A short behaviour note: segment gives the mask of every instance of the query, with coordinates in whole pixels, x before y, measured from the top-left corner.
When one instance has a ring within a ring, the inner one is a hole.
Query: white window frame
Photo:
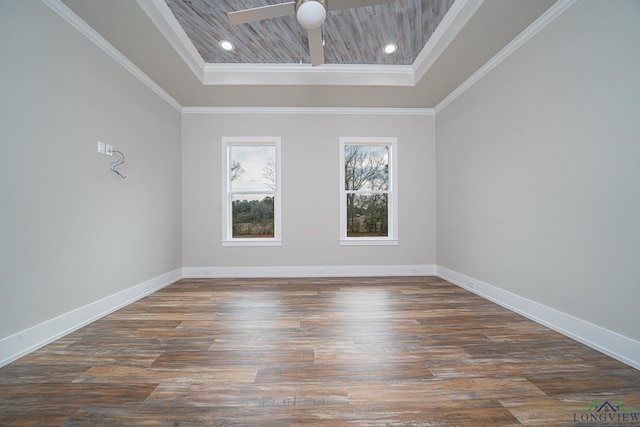
[[[256,247],[265,246],[281,246],[282,242],[281,235],[281,158],[281,137],[222,137],[222,246],[252,246]],[[249,146],[253,145],[258,146],[271,145],[275,147],[276,189],[274,193],[274,237],[256,238],[234,238],[232,234],[232,198],[230,168],[230,146]]]
[[[397,138],[393,137],[340,137],[340,245],[398,245],[398,206],[397,177]],[[388,236],[356,237],[347,237],[347,213],[346,198],[347,192],[345,186],[345,145],[383,145],[389,147],[389,165],[390,171],[389,175],[388,206],[388,228]]]

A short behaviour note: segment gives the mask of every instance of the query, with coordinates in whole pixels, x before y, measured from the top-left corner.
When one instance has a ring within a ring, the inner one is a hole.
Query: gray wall
[[[383,115],[318,114],[195,114],[184,114],[183,123],[183,261],[185,267],[274,266],[349,266],[435,264],[435,143],[434,117],[422,115],[408,116]],[[221,200],[221,136],[281,136],[282,174],[282,241],[282,247],[222,247]],[[340,136],[398,137],[399,246],[339,246],[339,140]]]
[[[127,288],[181,267],[180,144],[180,114],[40,1],[0,1],[0,117],[1,140],[0,193],[1,212],[0,231],[0,339]],[[125,153],[127,162],[122,169],[129,178],[122,180],[106,168],[112,158],[95,153],[98,138]]]
[[[490,284],[632,338],[640,340],[640,261],[640,24],[640,2],[583,0],[576,4],[436,116],[437,139],[437,240],[439,265]]]

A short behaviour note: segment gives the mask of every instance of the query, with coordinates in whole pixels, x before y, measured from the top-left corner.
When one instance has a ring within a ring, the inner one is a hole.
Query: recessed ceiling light
[[[383,49],[384,53],[387,54],[391,54],[397,51],[398,46],[394,43],[390,43],[386,45],[385,45]]]
[[[219,43],[220,47],[224,50],[226,51],[230,51],[234,50],[234,45],[229,41],[225,40],[221,40]]]

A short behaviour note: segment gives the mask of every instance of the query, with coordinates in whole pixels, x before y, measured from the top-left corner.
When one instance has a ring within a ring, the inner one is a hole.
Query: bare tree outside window
[[[275,145],[269,145],[253,144],[247,145],[238,144],[229,146],[230,160],[229,169],[231,213],[231,238],[273,238],[275,234],[275,207],[274,203],[277,183],[275,165]]]
[[[347,220],[347,237],[373,237],[388,236],[388,216],[389,164],[389,147],[385,145],[345,145],[344,159]]]
[[[265,185],[274,192],[277,186],[276,182],[276,174],[275,163],[272,161],[268,161],[266,165],[262,168],[262,176],[265,180]]]
[[[238,160],[234,159],[230,167],[230,180],[233,181],[240,178],[240,177],[245,171],[241,166],[240,162]]]

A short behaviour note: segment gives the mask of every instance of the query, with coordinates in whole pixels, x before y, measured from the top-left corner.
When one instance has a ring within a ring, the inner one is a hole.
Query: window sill
[[[275,247],[282,246],[282,241],[273,239],[237,239],[233,240],[222,240],[222,247]]]
[[[351,238],[349,239],[340,239],[340,245],[349,246],[398,246],[398,239],[384,239],[362,238]]]

